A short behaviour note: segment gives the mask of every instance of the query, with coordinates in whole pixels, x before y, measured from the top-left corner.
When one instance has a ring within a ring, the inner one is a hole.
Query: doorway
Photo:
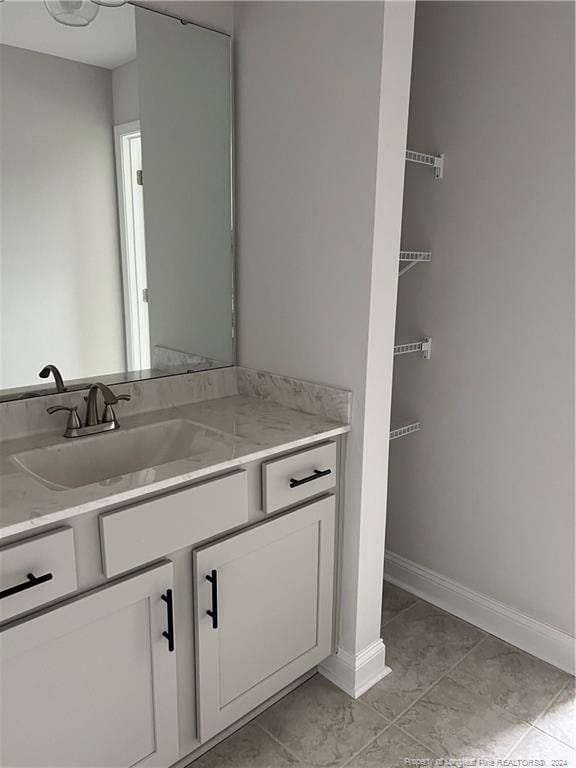
[[[146,370],[150,368],[150,343],[143,198],[143,176],[140,121],[135,121],[115,126],[115,146],[123,286],[127,370]]]

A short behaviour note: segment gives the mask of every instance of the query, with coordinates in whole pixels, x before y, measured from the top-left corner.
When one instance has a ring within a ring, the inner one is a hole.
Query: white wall
[[[346,482],[341,648],[354,656],[379,638],[384,528],[388,416],[397,265],[412,26],[411,5],[379,3],[347,2],[293,3],[236,3],[237,216],[239,263],[239,326],[240,360],[243,365],[349,388],[353,391],[353,431],[350,436]],[[395,212],[389,229],[379,227],[389,202]],[[385,150],[395,157],[390,168],[384,168]],[[376,340],[369,321],[381,323]],[[373,354],[379,354],[383,363],[373,368]],[[379,494],[373,492],[376,466]]]
[[[2,247],[1,251],[2,371],[0,387],[7,388],[39,383],[38,372],[45,363],[56,362],[67,380],[124,370],[123,323],[113,147],[111,74],[108,70],[22,49],[2,45],[1,161],[2,165]]]
[[[426,168],[408,168],[404,222],[404,247],[433,250],[432,264],[417,267],[400,280],[398,337],[430,333],[433,338],[432,361],[402,358],[395,363],[395,408],[421,417],[423,431],[392,445],[387,544],[392,551],[570,634],[574,629],[573,367],[574,363],[574,5],[569,3],[539,2],[423,2],[417,8],[409,134],[409,144],[416,149],[446,152],[445,180],[434,182]]]

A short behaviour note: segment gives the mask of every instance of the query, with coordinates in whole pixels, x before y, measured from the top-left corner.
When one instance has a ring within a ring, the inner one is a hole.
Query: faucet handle
[[[77,430],[82,429],[82,424],[78,414],[78,408],[75,406],[71,407],[60,405],[56,406],[53,406],[46,409],[49,414],[52,414],[61,411],[67,411],[69,414],[64,435],[66,437],[70,437]]]
[[[113,408],[113,404],[106,402],[102,418],[102,423],[118,422]],[[116,401],[128,401],[132,398],[130,394],[121,394],[116,396]]]
[[[121,400],[128,401],[132,398],[130,394],[123,394],[115,396],[115,402],[105,403],[105,405],[114,405],[119,401]],[[88,401],[88,397],[87,396],[83,396],[84,403]],[[0,0],[1,3],[2,0]]]

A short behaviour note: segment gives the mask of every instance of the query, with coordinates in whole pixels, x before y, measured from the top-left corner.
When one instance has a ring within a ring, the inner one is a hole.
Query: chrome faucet
[[[46,410],[50,414],[60,411],[66,411],[70,413],[63,437],[71,438],[84,436],[118,429],[120,425],[117,419],[113,408],[120,400],[129,401],[131,396],[127,394],[115,395],[104,383],[98,382],[89,387],[88,395],[85,399],[86,403],[86,413],[84,426],[80,419],[77,406],[70,407],[61,405],[51,407]],[[98,417],[98,392],[102,392],[104,406],[102,417]]]

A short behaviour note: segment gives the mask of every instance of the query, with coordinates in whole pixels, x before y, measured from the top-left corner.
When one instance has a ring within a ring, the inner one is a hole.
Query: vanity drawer
[[[104,513],[100,517],[100,526],[104,573],[109,577],[125,572],[176,551],[227,531],[248,521],[247,474],[242,470],[171,493],[117,512]]]
[[[43,535],[34,537],[0,549],[0,622],[38,607],[76,590],[77,584],[73,529],[66,527]]]
[[[304,451],[267,462],[262,464],[263,488],[263,510],[267,514],[289,507],[333,489],[337,481],[337,451],[335,442],[329,442]]]

